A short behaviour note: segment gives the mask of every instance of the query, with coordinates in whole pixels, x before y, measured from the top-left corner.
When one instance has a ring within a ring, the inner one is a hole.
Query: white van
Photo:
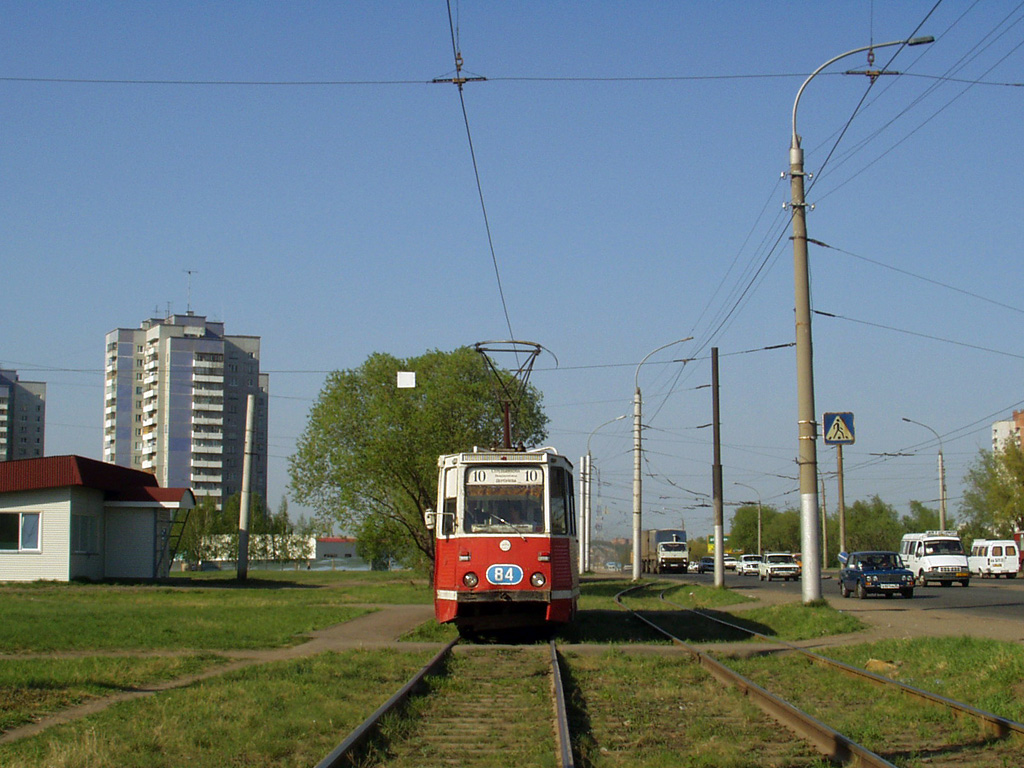
[[[979,576],[983,578],[1004,576],[1015,579],[1020,565],[1019,556],[1016,542],[1012,540],[994,540],[976,539],[973,543],[968,561],[971,574]]]
[[[923,533],[906,534],[901,541],[900,553],[906,566],[914,575],[918,586],[925,586],[929,583],[939,583],[946,586],[954,582],[960,582],[964,587],[968,586],[971,573],[969,567],[968,560],[959,537],[956,531],[930,531]]]

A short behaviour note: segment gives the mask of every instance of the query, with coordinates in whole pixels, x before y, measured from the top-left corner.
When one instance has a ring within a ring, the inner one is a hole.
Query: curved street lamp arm
[[[797,133],[796,120],[798,105],[803,91],[813,78],[823,70],[838,60],[857,53],[878,48],[900,45],[914,46],[934,42],[934,37],[927,36],[888,42],[859,47],[836,56],[819,66],[803,83],[797,93],[792,112],[792,139],[791,148],[798,148],[800,144],[800,139]]]
[[[649,358],[659,351],[671,346],[692,340],[693,336],[673,341],[663,345],[653,350],[644,357],[637,366],[635,376],[635,389],[639,388],[638,380],[640,368]]]

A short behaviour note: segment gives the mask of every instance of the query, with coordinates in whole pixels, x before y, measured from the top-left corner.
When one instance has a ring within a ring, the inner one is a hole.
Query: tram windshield
[[[466,475],[463,529],[465,533],[541,533],[545,531],[544,512],[544,485],[543,472],[536,468],[477,468],[468,469]]]
[[[464,531],[468,533],[538,533],[544,531],[543,486],[471,486],[467,488]]]

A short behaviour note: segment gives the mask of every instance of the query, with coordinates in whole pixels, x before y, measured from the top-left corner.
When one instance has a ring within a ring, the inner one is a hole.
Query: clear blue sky
[[[841,61],[809,85],[797,122],[812,173],[808,235],[833,247],[811,246],[813,294],[814,318],[816,411],[854,411],[858,442],[846,450],[846,503],[877,493],[903,513],[913,498],[937,508],[936,441],[931,433],[900,418],[926,423],[944,437],[951,511],[956,510],[966,468],[990,439],[990,423],[1024,406],[1020,245],[1023,241],[1024,9],[1010,2],[895,3],[453,2],[465,72],[489,79],[465,85],[464,98],[512,334],[552,350],[533,375],[551,419],[549,443],[576,459],[596,426],[630,410],[636,364],[652,349],[680,337],[696,339],[653,356],[639,371],[645,402],[645,513],[648,524],[666,528],[683,515],[692,536],[710,531],[711,443],[710,347],[720,348],[726,503],[753,499],[752,485],[767,504],[799,507],[794,349],[749,352],[793,341],[793,278],[787,171],[792,103],[802,79],[827,59],[858,46],[929,33],[936,44],[903,50],[871,90],[844,134],[869,80],[839,73],[867,66],[865,53]],[[103,337],[109,330],[186,308],[192,269],[191,307],[236,333],[262,336],[262,367],[271,373],[270,505],[287,491],[287,460],[328,370],[358,367],[374,350],[405,357],[508,336],[456,86],[429,82],[453,74],[453,45],[445,3],[0,2],[0,207],[3,219],[1,364],[48,383],[47,452],[101,457]],[[603,428],[589,441],[600,477],[604,533],[627,532],[631,502],[630,419]],[[835,506],[835,450],[818,446],[829,510]],[[891,48],[878,50],[876,67],[889,64]]]

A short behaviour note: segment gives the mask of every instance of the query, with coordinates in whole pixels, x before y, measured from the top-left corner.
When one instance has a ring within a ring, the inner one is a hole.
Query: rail
[[[871,768],[896,768],[894,764],[794,706],[731,669],[709,655],[677,637],[647,618],[623,604],[622,596],[645,586],[635,584],[615,596],[616,604],[687,652],[692,657],[716,679],[739,690],[768,715],[807,740],[818,751],[833,761],[844,763],[854,763]]]
[[[394,712],[406,702],[427,676],[436,672],[459,641],[455,640],[446,646],[404,684],[401,688],[355,729],[328,755],[315,768],[335,768],[354,764],[357,753],[375,733],[382,719],[388,714]],[[571,768],[575,766],[572,748],[572,739],[557,647],[554,641],[549,641],[549,656],[555,740],[558,754],[556,758],[559,768]]]
[[[383,717],[405,703],[428,675],[433,674],[440,666],[451,652],[458,640],[457,639],[450,642],[416,673],[393,695],[321,761],[317,764],[316,768],[336,768],[350,762],[352,756],[375,731]]]
[[[844,663],[734,623],[725,620],[699,609],[685,607],[666,598],[663,591],[660,596],[661,600],[682,610],[690,611],[718,624],[744,632],[803,655],[819,665],[838,670],[852,677],[866,680],[880,686],[897,687],[907,694],[922,700],[942,706],[974,720],[979,723],[988,735],[1000,739],[1009,737],[1024,740],[1024,724],[971,706],[967,704],[873,673],[868,670]]]

